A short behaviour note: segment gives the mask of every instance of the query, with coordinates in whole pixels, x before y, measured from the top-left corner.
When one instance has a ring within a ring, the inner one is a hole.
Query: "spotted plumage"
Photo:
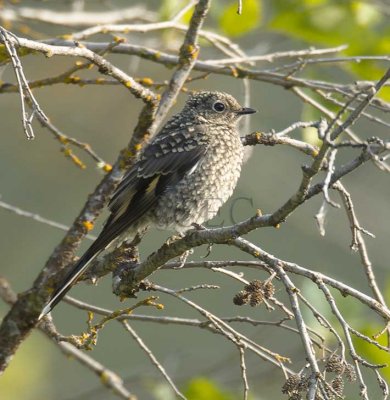
[[[102,232],[69,273],[56,291],[41,315],[48,313],[61,299],[94,258],[114,242],[122,241],[127,237],[134,236],[136,232],[150,225],[160,228],[185,233],[194,223],[201,224],[215,216],[219,209],[232,194],[240,174],[243,155],[243,149],[236,124],[242,115],[254,113],[253,109],[241,107],[233,97],[225,93],[203,91],[190,96],[181,112],[170,119],[158,134],[144,149],[133,166],[124,177],[114,194],[109,204],[111,214],[104,226]]]

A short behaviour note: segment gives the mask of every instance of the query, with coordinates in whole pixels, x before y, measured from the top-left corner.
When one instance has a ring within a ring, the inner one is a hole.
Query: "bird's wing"
[[[109,204],[111,215],[108,219],[101,233],[67,275],[53,294],[50,300],[41,313],[40,318],[49,312],[62,298],[78,278],[86,269],[93,259],[115,239],[135,223],[150,209],[155,205],[160,195],[171,186],[175,185],[187,174],[192,172],[207,151],[207,141],[201,126],[192,129],[187,127],[175,130],[169,130],[169,134],[164,135],[164,130],[145,148],[140,158],[128,172],[118,187]]]
[[[139,159],[127,173],[119,185],[109,204],[111,214],[106,223],[102,232],[93,247],[96,252],[105,247],[114,239],[134,224],[150,209],[155,205],[159,197],[168,188],[176,185],[184,176],[195,168],[207,150],[207,142],[201,125],[192,128],[182,127],[167,135],[159,135],[145,148]]]

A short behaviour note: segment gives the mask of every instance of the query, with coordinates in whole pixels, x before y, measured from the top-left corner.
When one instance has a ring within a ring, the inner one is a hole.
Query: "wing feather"
[[[204,139],[200,126],[190,134],[182,129],[178,133],[165,136],[157,136],[155,140],[147,146],[136,163],[128,172],[120,183],[109,204],[111,214],[96,242],[95,251],[102,249],[139,220],[142,216],[156,204],[160,195],[168,188],[176,184],[188,173],[192,172],[207,151],[207,143]],[[179,147],[183,151],[178,151]]]
[[[206,135],[202,135],[202,127],[198,125],[197,129],[179,126],[172,130],[172,124],[168,123],[152,143],[147,146],[140,158],[125,176],[119,185],[109,205],[111,213],[101,233],[76,264],[53,294],[51,299],[42,312],[40,318],[47,313],[58,303],[88,266],[91,261],[115,239],[139,221],[142,216],[155,205],[162,193],[179,182],[185,174],[192,173],[207,151]],[[176,122],[175,117],[171,121]]]

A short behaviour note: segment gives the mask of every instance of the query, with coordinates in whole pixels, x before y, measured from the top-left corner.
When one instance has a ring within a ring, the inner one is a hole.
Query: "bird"
[[[189,96],[181,112],[171,117],[153,139],[146,145],[119,184],[108,204],[110,214],[99,236],[79,259],[55,290],[40,314],[40,318],[49,313],[61,300],[96,257],[110,246],[121,243],[150,226],[182,234],[193,227],[213,218],[221,207],[233,193],[240,175],[244,152],[238,129],[238,122],[243,115],[252,114],[257,111],[248,107],[242,107],[234,97],[227,93],[215,91],[198,91]]]

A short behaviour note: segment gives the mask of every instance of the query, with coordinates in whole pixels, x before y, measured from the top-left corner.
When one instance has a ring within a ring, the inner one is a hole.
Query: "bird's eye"
[[[219,101],[216,101],[213,105],[212,107],[214,111],[218,112],[219,113],[223,112],[225,109],[225,104]]]

